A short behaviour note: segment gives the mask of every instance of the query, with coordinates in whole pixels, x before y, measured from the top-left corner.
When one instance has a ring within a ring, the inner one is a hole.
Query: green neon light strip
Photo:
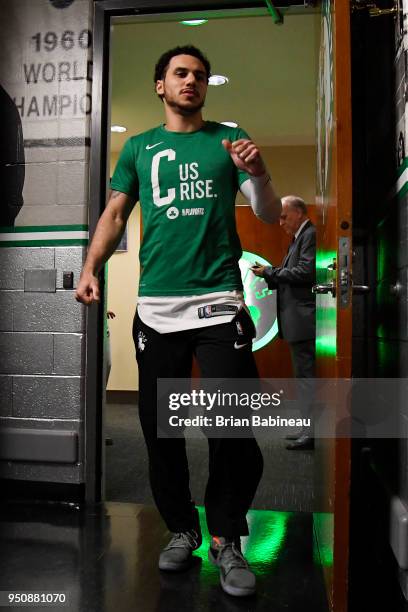
[[[284,24],[283,23],[283,16],[279,10],[275,7],[271,1],[272,0],[265,0],[268,11],[272,17],[275,24],[280,25]]]
[[[326,334],[328,335],[319,335],[316,339],[316,351],[318,355],[325,356],[335,356],[337,351],[337,346],[335,333],[334,335]]]
[[[387,244],[386,240],[383,238],[378,241],[377,245],[377,279],[381,280],[384,277],[386,261],[387,249],[390,249],[391,245]]]
[[[0,234],[0,240],[5,243],[9,243],[15,241],[33,241],[62,240],[88,240],[88,232],[43,232],[39,233],[25,232],[26,233],[12,234]]]
[[[407,175],[407,180],[398,192],[397,195],[398,198],[401,198],[405,196],[408,192],[408,177]]]
[[[6,226],[4,227],[0,226],[0,233],[10,233],[43,232],[47,232],[70,231],[74,232],[79,231],[88,231],[88,225],[47,225],[45,226],[15,226],[17,227]]]
[[[318,251],[316,257],[316,268],[320,270],[322,269],[326,269],[327,270],[329,265],[333,265],[333,260],[335,260],[337,256],[337,255],[336,251]]]
[[[270,563],[278,560],[281,551],[286,537],[288,522],[293,513],[287,512],[266,511],[256,510],[250,510],[247,517],[250,534],[250,536],[244,539],[242,548],[245,555],[248,560],[256,569],[258,574],[262,573],[262,567],[268,566],[268,573],[270,570]]]
[[[336,355],[337,349],[336,324],[337,319],[336,304],[336,299],[329,296],[318,296],[317,303],[316,353],[320,356],[328,356],[332,357]],[[337,257],[336,251],[319,250],[316,255],[316,274],[318,283],[328,283],[334,276],[334,271],[328,266],[332,266]]]
[[[403,197],[407,194],[408,190],[408,157],[405,157],[403,163],[398,167],[397,172],[398,179],[397,180],[389,195],[390,199],[397,197],[399,199]]]
[[[194,19],[190,20],[186,20],[179,22],[182,24],[188,26],[194,27],[202,25],[208,22],[208,20],[206,19]]]
[[[269,573],[271,569],[271,564],[277,561],[283,547],[287,532],[288,522],[293,513],[288,512],[282,512],[258,510],[250,510],[247,515],[250,535],[246,537],[241,537],[242,550],[255,573],[259,575]],[[214,567],[208,559],[208,549],[210,545],[211,538],[207,528],[204,508],[199,505],[198,510],[203,538],[202,546],[194,554],[202,559],[201,574],[206,581],[210,580],[218,581],[218,568]]]
[[[381,339],[377,344],[377,350],[378,362],[381,368],[386,371],[391,367],[395,367],[395,362],[398,357],[392,343],[386,340],[385,341]]]
[[[58,246],[86,246],[88,243],[88,225],[51,225],[49,226],[24,226],[0,228],[0,247],[5,247]]]
[[[397,172],[399,178],[408,167],[408,157],[405,157],[403,163],[398,167]]]
[[[88,239],[68,239],[38,240],[34,240],[8,241],[6,242],[1,240],[1,235],[0,237],[0,248],[23,247],[29,247],[36,246],[34,247],[51,246],[84,246],[88,245]]]
[[[324,566],[329,567],[333,567],[334,557],[332,545],[334,529],[334,515],[331,513],[321,513],[315,512],[313,514],[314,530],[318,532],[317,538],[314,538],[314,545],[313,554],[315,562]],[[319,546],[315,543],[319,541]]]

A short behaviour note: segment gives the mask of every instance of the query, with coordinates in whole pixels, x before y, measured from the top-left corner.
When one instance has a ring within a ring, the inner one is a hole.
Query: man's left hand
[[[261,156],[258,148],[251,140],[241,139],[231,142],[225,139],[221,141],[224,147],[229,153],[235,165],[240,169],[252,176],[261,176],[266,174],[266,168]]]

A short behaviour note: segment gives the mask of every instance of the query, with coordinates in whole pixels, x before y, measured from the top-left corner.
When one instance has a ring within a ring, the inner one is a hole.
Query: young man
[[[154,78],[156,91],[164,105],[166,123],[129,139],[123,149],[111,182],[112,194],[95,232],[77,290],[77,299],[86,304],[99,299],[97,273],[114,250],[136,201],[140,200],[143,217],[143,240],[140,251],[141,273],[138,305],[133,332],[139,369],[139,414],[148,452],[150,480],[155,502],[173,537],[160,556],[159,569],[181,571],[192,563],[191,553],[201,545],[201,534],[197,511],[191,498],[188,467],[184,439],[157,438],[156,378],[187,378],[191,375],[192,355],[196,356],[203,378],[257,377],[251,344],[255,329],[244,303],[239,265],[241,248],[235,225],[235,197],[239,187],[250,200],[255,214],[268,222],[278,221],[282,205],[274,191],[257,147],[242,130],[203,120],[201,111],[207,92],[210,65],[206,57],[193,46],[174,48],[163,54],[156,65]],[[248,535],[246,517],[262,473],[263,459],[255,438],[242,439],[209,439],[209,477],[205,495],[206,519],[212,538],[209,556],[220,568],[222,586],[230,595],[250,595],[255,589],[255,579],[240,551],[240,535]]]

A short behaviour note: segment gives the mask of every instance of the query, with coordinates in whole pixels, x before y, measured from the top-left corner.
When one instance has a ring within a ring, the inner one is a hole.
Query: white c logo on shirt
[[[176,152],[170,148],[159,152],[154,155],[152,159],[151,178],[153,197],[154,205],[161,207],[170,204],[176,198],[176,192],[175,188],[169,189],[166,196],[162,197],[160,196],[159,171],[160,157],[166,157],[170,161],[174,161],[176,157]]]

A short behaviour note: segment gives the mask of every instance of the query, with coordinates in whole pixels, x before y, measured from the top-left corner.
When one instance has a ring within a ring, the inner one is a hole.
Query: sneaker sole
[[[192,559],[182,564],[178,564],[166,562],[159,562],[158,566],[160,570],[176,572],[179,571],[183,571],[191,567],[192,563]]]
[[[241,597],[249,596],[255,594],[256,590],[256,587],[250,588],[244,588],[234,587],[229,585],[225,583],[225,579],[220,571],[220,583],[224,592],[232,596]],[[218,566],[217,560],[212,553],[211,548],[209,548],[208,553],[208,558],[211,563]]]

